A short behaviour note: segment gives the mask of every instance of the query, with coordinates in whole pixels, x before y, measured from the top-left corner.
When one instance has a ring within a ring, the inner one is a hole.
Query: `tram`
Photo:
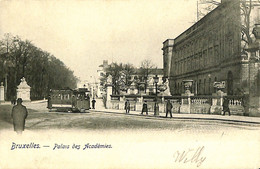
[[[81,88],[74,90],[70,89],[52,90],[50,90],[50,94],[48,98],[47,109],[48,107],[49,111],[68,112],[85,112],[90,109],[90,96],[89,98],[90,92],[85,88]]]

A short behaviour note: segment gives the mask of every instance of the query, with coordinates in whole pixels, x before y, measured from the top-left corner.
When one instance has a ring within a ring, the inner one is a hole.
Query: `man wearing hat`
[[[19,134],[21,134],[24,130],[25,124],[25,120],[27,117],[28,113],[26,107],[22,105],[22,100],[23,99],[19,98],[17,100],[17,105],[14,106],[12,110],[11,116],[13,119],[14,131],[15,131]]]

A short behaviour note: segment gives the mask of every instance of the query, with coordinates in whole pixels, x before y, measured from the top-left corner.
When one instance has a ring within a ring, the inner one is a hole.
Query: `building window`
[[[180,93],[179,86],[179,82],[177,85],[177,90],[176,90],[178,94]]]
[[[229,42],[229,56],[232,56],[234,54],[234,50],[233,39],[230,39]]]
[[[199,80],[198,89],[198,93],[200,96],[201,92],[201,79]]]
[[[199,56],[199,68],[203,67],[203,63],[202,54],[200,51]]]
[[[206,79],[204,79],[204,83],[203,85],[204,91],[203,93],[205,96],[206,92]]]
[[[213,56],[213,51],[212,47],[210,48],[209,49],[208,62],[209,65],[211,65]]]
[[[214,50],[215,60],[218,61],[219,59],[219,46],[217,44],[214,48]],[[214,62],[217,63],[218,65],[218,62]]]
[[[203,53],[203,63],[204,61],[203,66],[204,67],[206,67],[207,63],[207,50],[204,50]]]
[[[211,78],[209,78],[209,94],[211,94]]]

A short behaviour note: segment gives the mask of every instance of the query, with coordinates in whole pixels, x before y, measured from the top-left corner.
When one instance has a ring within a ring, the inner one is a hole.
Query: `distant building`
[[[149,72],[147,77],[146,78],[141,69],[142,68],[135,68],[129,79],[128,79],[131,84],[130,86],[126,86],[124,82],[122,82],[126,79],[122,78],[118,81],[118,82],[120,90],[120,93],[129,94],[138,94],[136,93],[150,94],[155,93],[155,85],[154,80],[153,78],[157,75],[159,79],[158,84],[158,92],[159,90],[159,86],[162,85],[164,76],[163,69],[159,69],[155,68],[146,70]],[[97,95],[98,97],[102,97],[106,92],[106,69],[111,65],[109,65],[107,60],[104,60],[97,71],[98,75],[97,88]]]
[[[216,8],[200,20],[174,39],[167,39],[163,44],[164,76],[169,77],[171,95],[178,95],[184,92],[184,88],[182,82],[184,80],[193,80],[192,92],[198,95],[210,95],[214,92],[213,83],[216,81],[224,81],[226,88],[223,90],[229,95],[238,95],[241,91],[246,92],[248,91],[248,58],[243,49],[245,45],[243,42],[241,32],[241,22],[245,19],[240,13],[240,1],[222,0],[222,3]],[[251,12],[251,23],[253,26],[253,22],[259,22],[259,16],[260,6],[255,5]],[[257,1],[252,1],[255,4],[260,2]]]
[[[108,66],[108,62],[107,60],[103,60],[103,62],[100,66],[99,64],[99,69],[97,71],[97,78],[98,76],[97,83],[97,96],[100,98],[104,95],[106,91],[104,81],[103,83],[102,78],[104,78],[105,74],[105,70]]]
[[[159,79],[158,84],[158,86],[161,86],[163,84],[163,80],[164,74],[163,69],[158,69],[152,68],[154,69],[149,69],[149,73],[148,77],[145,77],[142,73],[141,69],[139,68],[137,69],[136,69],[134,73],[131,75],[131,79],[129,80],[133,81],[133,82],[130,87],[130,88],[127,93],[128,94],[135,94],[140,93],[151,94],[155,93],[155,88],[154,77],[157,75]],[[133,80],[135,79],[140,79],[137,81]],[[158,90],[157,92],[159,92],[159,87]]]

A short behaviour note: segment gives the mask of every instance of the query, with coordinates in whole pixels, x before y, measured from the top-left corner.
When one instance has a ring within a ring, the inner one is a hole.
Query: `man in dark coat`
[[[223,106],[223,116],[225,116],[225,113],[228,112],[230,117],[230,115],[231,115],[229,107],[229,99],[226,97],[224,97]]]
[[[130,110],[130,103],[128,99],[125,103],[125,106],[126,114],[129,114]]]
[[[26,107],[22,105],[22,100],[23,99],[19,98],[17,100],[17,105],[14,106],[12,110],[11,116],[13,119],[14,131],[15,131],[19,134],[21,134],[23,130],[24,132],[25,122],[26,117],[27,119],[28,113]]]
[[[93,97],[92,104],[92,109],[95,109],[95,105],[96,101]]]
[[[147,116],[148,115],[148,111],[147,104],[146,100],[143,104],[143,105],[141,114],[142,116],[145,111]]]
[[[48,96],[47,107],[48,109],[52,109],[51,96],[50,95]]]
[[[170,101],[171,100],[167,100],[166,107],[166,118],[167,118],[169,111],[170,113],[171,119],[172,117],[172,107],[173,107]]]
[[[243,108],[244,106],[244,115],[247,116],[249,115],[249,102],[248,104],[249,99],[249,95],[247,94],[243,94],[242,103]]]

